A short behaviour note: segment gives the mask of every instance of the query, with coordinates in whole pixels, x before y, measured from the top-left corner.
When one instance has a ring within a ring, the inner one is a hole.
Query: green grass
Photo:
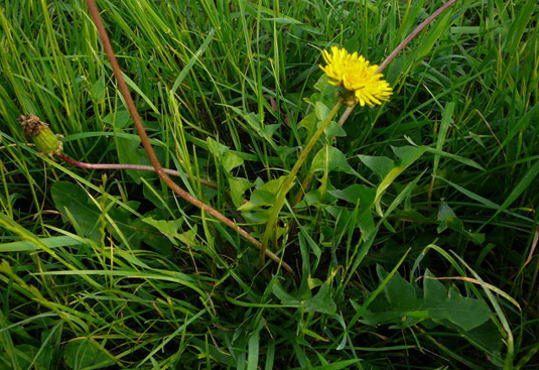
[[[297,178],[314,177],[303,201],[293,206],[297,185],[279,217],[279,243],[272,248],[299,273],[297,283],[270,261],[260,264],[258,251],[230,230],[171,193],[153,174],[134,171],[87,171],[41,156],[27,143],[15,119],[21,114],[36,113],[64,138],[64,153],[83,162],[148,164],[83,1],[12,0],[0,4],[0,369],[103,368],[365,368],[537,368],[537,324],[539,143],[537,2],[533,1],[461,1],[433,23],[384,72],[396,92],[389,103],[377,108],[357,108],[343,128],[328,130]],[[260,240],[281,178],[293,167],[301,146],[336,96],[320,77],[320,50],[334,44],[358,51],[377,64],[441,2],[300,0],[212,1],[99,1],[100,8],[119,60],[162,163],[183,173],[178,184],[244,226]],[[216,189],[203,188],[193,177],[215,181]]]

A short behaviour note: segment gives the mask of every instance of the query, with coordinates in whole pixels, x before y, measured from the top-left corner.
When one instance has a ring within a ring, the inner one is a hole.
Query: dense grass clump
[[[333,121],[306,160],[273,227],[269,248],[296,271],[293,277],[230,229],[175,195],[151,171],[83,169],[39,153],[28,143],[16,118],[31,112],[50,124],[52,131],[63,136],[63,152],[71,158],[91,163],[148,164],[84,1],[17,0],[0,3],[0,369],[106,368],[374,368],[537,368],[537,294],[539,226],[538,44],[536,1],[459,1],[421,33],[383,72],[393,88],[391,100],[376,108],[357,107],[342,127]],[[336,91],[320,70],[321,50],[336,45],[358,52],[377,64],[418,24],[442,4],[431,1],[243,1],[98,1],[118,59],[162,165],[179,171],[178,184],[262,240],[280,186],[296,162],[301,149],[337,100]]]

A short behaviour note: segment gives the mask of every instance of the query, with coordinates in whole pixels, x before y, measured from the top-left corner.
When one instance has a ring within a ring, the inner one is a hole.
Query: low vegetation
[[[197,368],[279,369],[404,368],[537,368],[537,294],[539,225],[538,42],[536,1],[459,0],[421,32],[382,72],[393,91],[373,106],[337,107],[335,120],[328,118],[339,99],[339,88],[321,71],[322,51],[336,45],[358,53],[378,65],[415,27],[443,4],[437,1],[292,0],[224,1],[96,1],[117,57],[159,161],[184,190],[243,229],[255,242],[170,190],[153,171],[113,165],[150,165],[84,0],[71,1],[21,0],[0,3],[0,369]],[[63,142],[46,153],[25,134],[17,118],[30,114],[38,116]],[[306,144],[326,118],[327,124],[309,153]],[[339,123],[343,111],[351,114]]]

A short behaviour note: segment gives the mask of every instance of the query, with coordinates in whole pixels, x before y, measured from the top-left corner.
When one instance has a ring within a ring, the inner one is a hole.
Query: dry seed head
[[[21,115],[18,119],[19,124],[20,123],[24,130],[25,136],[32,137],[38,134],[42,129],[48,128],[48,124],[42,121],[41,121],[39,117],[33,114],[29,114],[25,115]]]
[[[60,153],[63,147],[62,144],[57,135],[52,132],[48,124],[44,122],[37,116],[33,114],[28,114],[26,115],[22,115],[17,119],[23,128],[25,135],[32,140],[39,151],[47,155],[52,155]]]

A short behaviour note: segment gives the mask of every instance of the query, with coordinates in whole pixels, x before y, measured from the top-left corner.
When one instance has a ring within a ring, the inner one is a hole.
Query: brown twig
[[[107,33],[94,0],[85,0],[91,16],[94,22],[118,84],[118,87],[124,99],[130,114],[133,120],[142,144],[153,167],[160,178],[169,188],[182,198],[215,218],[235,231],[252,244],[262,250],[262,245],[259,241],[233,221],[225,216],[215,209],[194,197],[175,183],[168,175],[161,165],[154,151],[127,85],[122,75],[122,71],[115,56]],[[271,259],[279,264],[286,270],[294,275],[292,268],[271,251],[264,249],[264,253]]]
[[[339,126],[343,126],[346,121],[350,115],[354,108],[357,103],[355,104],[347,107],[339,119],[338,124]]]
[[[386,58],[379,67],[377,71],[380,74],[387,66],[407,45],[413,39],[426,27],[447,9],[454,4],[458,0],[449,0],[439,8],[424,21],[420,24],[399,44]]]
[[[104,163],[94,163],[82,162],[69,157],[62,153],[58,153],[57,157],[70,164],[78,167],[86,169],[109,170],[136,170],[145,171],[156,172],[154,167],[148,165],[128,164]],[[196,177],[195,180],[199,182],[203,185],[212,188],[217,188],[217,185],[211,181]],[[167,168],[163,168],[163,171],[169,175],[173,176],[180,177],[181,175],[179,171]]]

